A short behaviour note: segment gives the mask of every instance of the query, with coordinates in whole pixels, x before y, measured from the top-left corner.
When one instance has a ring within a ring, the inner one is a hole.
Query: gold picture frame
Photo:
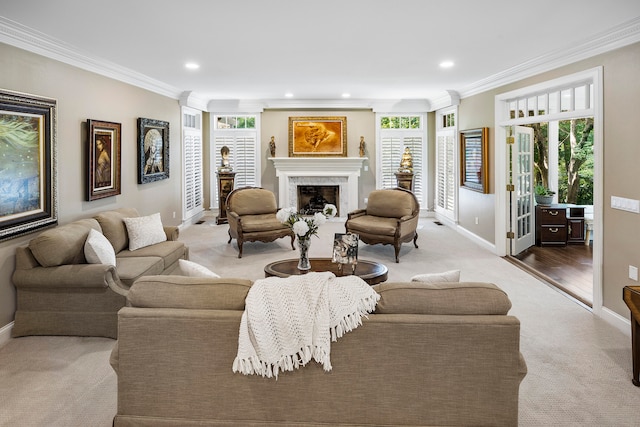
[[[342,116],[336,117],[289,117],[289,157],[347,157],[347,129],[346,117]]]
[[[89,119],[87,120],[88,144],[87,151],[88,155],[87,164],[88,168],[87,172],[87,201],[91,201],[121,194],[121,124],[119,123]]]
[[[483,193],[488,193],[488,137],[489,127],[484,127],[475,129],[465,130],[460,132],[461,138],[461,152],[460,185],[464,188]]]

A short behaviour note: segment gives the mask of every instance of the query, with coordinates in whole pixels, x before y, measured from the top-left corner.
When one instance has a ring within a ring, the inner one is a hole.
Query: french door
[[[534,157],[533,148],[533,128],[521,126],[512,126],[512,138],[509,138],[507,151],[510,158],[509,188],[511,213],[510,226],[510,255],[514,256],[534,245],[535,237],[534,197],[533,192],[534,181],[533,168]]]

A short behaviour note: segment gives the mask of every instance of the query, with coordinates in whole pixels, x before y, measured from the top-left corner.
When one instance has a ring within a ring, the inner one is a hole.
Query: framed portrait
[[[121,124],[103,121],[87,119],[88,142],[87,181],[87,200],[90,201],[121,194]]]
[[[138,183],[141,184],[153,182],[169,178],[169,122],[144,118],[138,118]]]
[[[477,192],[488,193],[488,127],[461,131],[461,166],[460,170],[461,176],[461,186]]]
[[[358,255],[359,235],[352,233],[334,233],[333,249],[332,262],[341,265],[350,264],[354,270],[358,260]]]
[[[12,238],[58,224],[57,203],[56,140],[57,100],[9,91],[0,90],[0,240]]]
[[[289,157],[347,157],[347,142],[346,117],[342,116],[340,117],[289,117]]]

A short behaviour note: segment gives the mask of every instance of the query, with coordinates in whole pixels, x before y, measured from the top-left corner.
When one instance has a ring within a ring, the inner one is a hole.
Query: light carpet
[[[507,292],[513,304],[511,313],[521,320],[521,349],[528,366],[528,374],[520,386],[520,426],[637,426],[640,422],[640,389],[631,384],[631,346],[629,337],[596,317],[587,309],[503,259],[482,248],[447,226],[440,226],[428,217],[420,220],[418,250],[411,244],[404,244],[400,253],[400,263],[395,264],[392,246],[360,244],[358,257],[384,263],[389,269],[389,281],[404,281],[416,274],[441,272],[454,269],[461,269],[461,280],[493,282]],[[0,350],[0,426],[110,426],[116,411],[116,378],[107,361],[114,341],[110,339],[66,337],[27,337],[9,340]],[[264,277],[263,266],[274,261],[298,256],[286,238],[270,243],[245,243],[242,259],[238,259],[236,241],[228,245],[227,225],[216,225],[213,216],[207,216],[202,224],[194,225],[182,231],[180,239],[190,246],[190,258],[222,276],[255,279]],[[313,237],[310,252],[311,257],[330,257],[334,232],[344,232],[343,220],[335,219],[320,227],[318,238]]]

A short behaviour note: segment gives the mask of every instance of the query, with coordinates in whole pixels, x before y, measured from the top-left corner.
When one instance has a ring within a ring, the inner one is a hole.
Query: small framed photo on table
[[[332,262],[339,264],[337,268],[342,269],[342,265],[350,265],[353,273],[355,271],[358,260],[358,253],[359,235],[352,233],[335,233],[334,236]]]

